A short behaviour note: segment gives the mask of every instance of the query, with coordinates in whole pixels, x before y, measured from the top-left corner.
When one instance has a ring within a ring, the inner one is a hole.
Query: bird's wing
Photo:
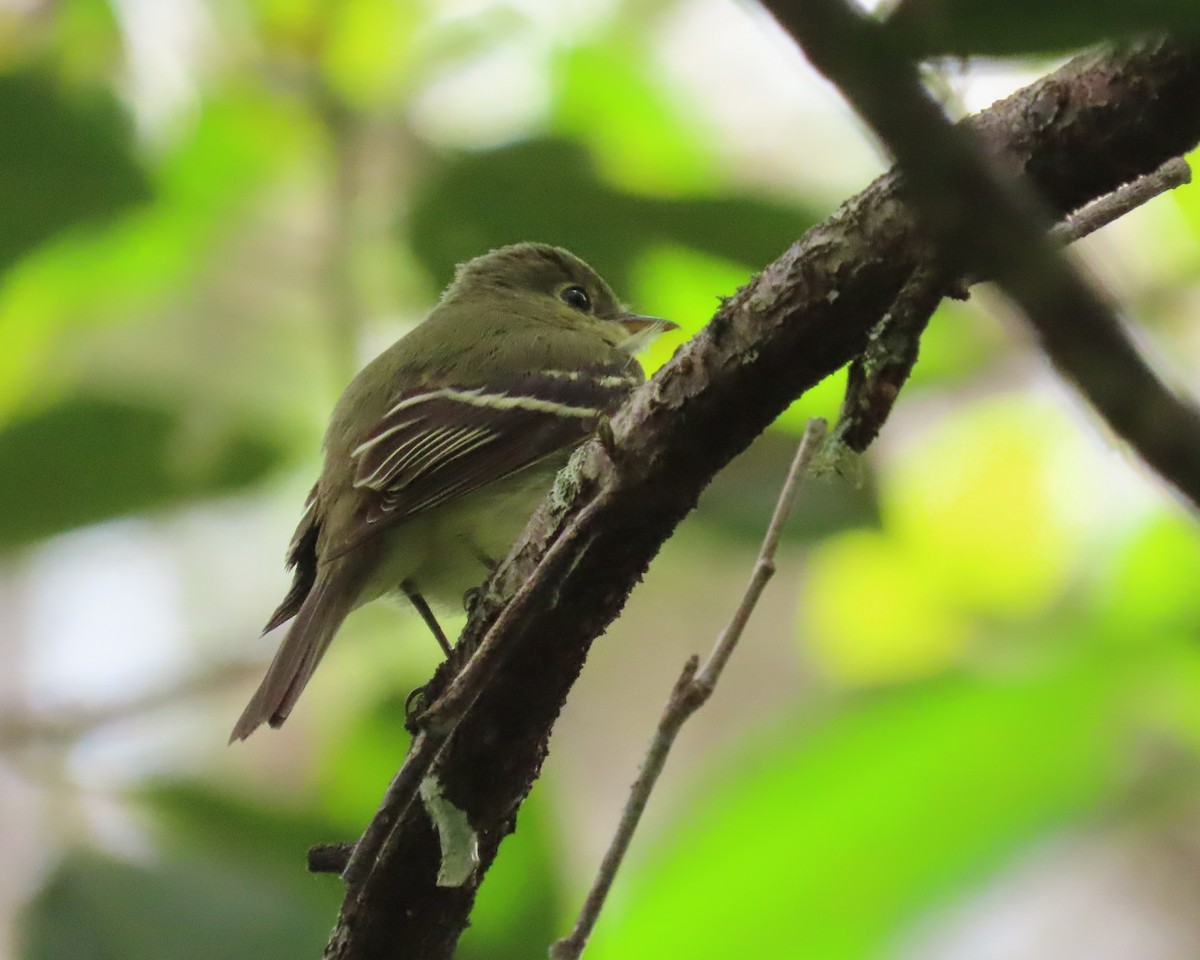
[[[511,475],[563,449],[579,443],[593,431],[600,417],[613,411],[642,378],[639,366],[629,364],[596,365],[580,370],[530,372],[507,384],[476,387],[429,385],[401,394],[353,452],[353,485],[364,500],[351,529],[344,531],[326,555],[330,559],[342,554],[378,530]]]
[[[321,522],[317,505],[318,485],[314,484],[305,501],[305,510],[289,545],[286,557],[286,569],[293,571],[293,583],[287,595],[272,615],[264,628],[263,633],[269,632],[295,615],[314,584],[317,574],[317,545]]]

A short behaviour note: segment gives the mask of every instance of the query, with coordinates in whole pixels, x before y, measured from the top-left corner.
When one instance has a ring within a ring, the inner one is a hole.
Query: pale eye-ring
[[[560,298],[567,304],[573,308],[585,312],[589,312],[591,308],[591,301],[589,295],[584,287],[577,285],[572,285],[563,289],[560,294]]]

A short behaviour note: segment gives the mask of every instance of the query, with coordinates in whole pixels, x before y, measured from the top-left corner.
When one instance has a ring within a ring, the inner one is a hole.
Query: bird
[[[501,247],[460,265],[429,316],[364,367],[348,385],[335,406],[323,442],[323,465],[285,556],[294,582],[264,628],[263,635],[292,621],[265,675],[234,727],[229,742],[245,739],[264,723],[277,728],[287,719],[336,633],[352,610],[383,595],[399,593],[418,611],[446,655],[452,650],[430,604],[449,608],[480,583],[505,554],[569,457],[646,377],[634,354],[675,323],[628,311],[597,272],[574,254],[553,245],[526,242]]]

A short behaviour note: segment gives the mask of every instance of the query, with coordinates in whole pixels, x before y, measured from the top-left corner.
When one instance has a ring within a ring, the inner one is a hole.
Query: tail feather
[[[322,570],[300,607],[295,619],[260,684],[233,729],[229,742],[243,740],[264,723],[276,728],[284,722],[306,685],[332,639],[356,602],[358,584],[345,582],[345,567],[339,563]]]

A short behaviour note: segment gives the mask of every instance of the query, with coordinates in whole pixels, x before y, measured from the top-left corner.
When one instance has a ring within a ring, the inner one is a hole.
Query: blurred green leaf
[[[1194,0],[1059,0],[1051,4],[1041,0],[902,0],[886,23],[896,42],[919,57],[978,54],[1000,56],[1054,53],[1153,32],[1168,31],[1185,37],[1200,34],[1200,13]]]
[[[711,188],[715,182],[714,153],[695,117],[670,99],[665,85],[652,75],[652,61],[629,54],[641,39],[621,33],[603,43],[573,47],[558,60],[552,130],[573,141],[587,146],[602,177],[610,184],[641,194],[677,196]]]
[[[26,960],[222,960],[233,957],[288,960],[319,956],[333,917],[319,910],[300,888],[270,885],[251,872],[239,870],[235,862],[214,863],[198,857],[169,863],[137,864],[93,853],[74,852],[56,869],[26,913]]]
[[[156,201],[131,212],[102,232],[62,234],[13,266],[0,287],[0,422],[4,422],[31,392],[46,388],[45,381],[62,375],[56,349],[78,328],[137,323],[161,315],[162,301],[183,291],[208,264],[219,242],[241,225],[240,206],[260,186],[294,160],[312,125],[274,98],[243,90],[212,92],[182,138],[159,156],[154,172]]]
[[[266,871],[277,871],[283,876],[304,876],[306,852],[313,844],[343,839],[337,827],[321,813],[302,807],[291,807],[278,802],[243,796],[201,781],[188,780],[151,783],[137,791],[136,798],[151,811],[160,828],[165,847],[177,850],[205,853],[216,858],[238,860]]]
[[[1171,630],[1194,635],[1200,626],[1200,591],[1195,587],[1200,580],[1200,539],[1193,518],[1163,513],[1151,517],[1132,531],[1127,541],[1111,557],[1111,567],[1095,586],[1093,592],[1099,620],[1110,633],[1137,642],[1159,630]]]
[[[406,681],[401,674],[392,676],[387,664],[381,668],[372,657],[373,669],[386,672],[395,690],[353,720],[348,729],[340,731],[335,738],[326,738],[317,766],[317,792],[324,811],[346,831],[361,830],[373,815],[391,779],[403,761],[409,744],[409,735],[405,727],[405,703],[410,685],[414,687],[425,681],[427,674]],[[395,645],[394,632],[388,638],[390,645]]]
[[[632,287],[634,265],[645,250],[666,245],[687,247],[733,263],[759,266],[775,258],[816,220],[814,212],[781,202],[735,195],[670,198],[642,197],[602,183],[583,148],[570,142],[542,138],[480,153],[461,153],[436,166],[429,180],[418,191],[405,229],[413,251],[439,286],[450,280],[455,264],[507,243],[533,240],[563,245],[589,262],[626,297]],[[731,290],[713,289],[711,296],[727,295]]]
[[[632,875],[601,922],[589,954],[597,960],[651,958],[803,957],[807,960],[848,960],[875,956],[918,915],[996,869],[1032,841],[1063,822],[1084,818],[1116,783],[1119,753],[1109,729],[1122,704],[1121,669],[1108,660],[1076,658],[1038,674],[1001,679],[961,679],[914,687],[836,717],[820,728],[767,739],[753,757],[698,788],[698,807],[673,823],[674,842]]]
[[[0,271],[59,231],[84,223],[102,223],[129,206],[151,199],[149,182],[133,156],[130,126],[116,100],[105,91],[66,91],[47,73],[37,69],[0,75],[0,188]]]
[[[976,304],[944,299],[937,309],[920,341],[918,361],[904,389],[907,396],[915,391],[963,383],[979,376],[981,369],[1006,359],[1008,343],[1001,328],[988,317],[985,311]]]
[[[974,635],[975,624],[924,565],[905,546],[880,531],[852,530],[817,544],[811,553],[800,606],[804,646],[824,675],[843,685],[897,683],[938,674],[959,658]]]
[[[631,287],[625,294],[638,311],[671,320],[681,327],[680,333],[660,336],[638,359],[649,375],[671,357],[683,336],[690,336],[702,329],[720,305],[722,297],[728,296],[751,279],[754,272],[750,266],[703,254],[684,246],[647,247],[635,264]]]
[[[66,77],[92,79],[113,77],[121,68],[123,51],[121,30],[114,16],[113,5],[105,0],[73,0],[69,3],[59,4],[53,9],[54,23],[52,38],[54,63]]]
[[[245,429],[223,428],[221,433],[198,433],[184,411],[98,398],[74,397],[0,429],[0,549],[12,548],[75,527],[192,498],[222,494],[249,486],[282,461],[284,454],[274,439]]]
[[[906,546],[911,566],[948,599],[964,609],[1007,617],[1032,617],[1050,608],[1070,583],[1079,565],[1079,546],[1095,524],[1084,476],[1072,476],[1068,469],[1068,454],[1082,445],[1077,426],[1052,404],[1025,394],[1000,394],[961,407],[959,415],[929,428],[922,442],[924,456],[904,459],[889,470],[881,498],[886,525]]]
[[[323,6],[330,17],[322,50],[324,73],[333,87],[353,103],[364,106],[384,100],[388,94],[400,90],[419,59],[420,45],[413,43],[427,14],[422,5],[414,2],[380,3],[376,0],[342,0],[336,4]]]
[[[758,438],[748,449],[720,471],[702,495],[694,520],[725,540],[758,548],[768,525],[784,479],[796,451],[798,439],[793,433],[771,429]],[[872,474],[864,474],[862,484],[857,486],[841,477],[809,478],[782,535],[783,543],[813,542],[849,527],[878,527],[880,518]]]

